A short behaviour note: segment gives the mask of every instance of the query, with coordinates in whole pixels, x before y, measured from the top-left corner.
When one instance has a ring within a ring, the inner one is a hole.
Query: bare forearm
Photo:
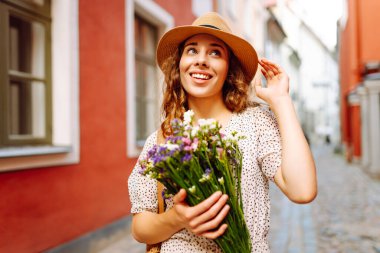
[[[311,201],[316,195],[317,187],[315,165],[310,149],[298,120],[290,97],[286,96],[277,100],[271,106],[278,120],[280,133],[282,141],[282,159],[281,172],[283,188],[282,189],[292,201],[303,203]]]
[[[132,233],[135,239],[140,242],[149,244],[153,244],[164,241],[168,239],[175,233],[182,229],[179,225],[173,218],[172,211],[168,210],[170,211],[159,214],[148,212],[139,213],[134,215],[132,223]]]

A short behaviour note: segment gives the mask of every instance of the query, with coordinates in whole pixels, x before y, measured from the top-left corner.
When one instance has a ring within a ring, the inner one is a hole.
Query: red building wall
[[[136,160],[126,158],[126,128],[125,41],[125,25],[124,0],[105,1],[101,0],[81,0],[79,5],[80,109],[80,164],[74,165],[12,172],[0,173],[0,252],[9,253],[38,252],[58,245],[111,222],[128,214],[130,209],[126,180]]]
[[[190,0],[155,0],[155,2],[165,9],[168,12],[174,17],[175,21],[175,26],[185,25],[189,25],[193,22],[196,17],[193,15],[192,10],[192,1]]]
[[[380,9],[380,1],[376,0],[369,0],[365,1],[357,0],[347,0],[348,14],[348,19],[346,25],[340,35],[340,72],[341,94],[341,110],[342,140],[349,151],[348,156],[349,159],[361,153],[360,146],[361,141],[360,125],[360,111],[350,107],[347,102],[348,94],[352,91],[362,82],[363,78],[362,74],[365,64],[371,61],[380,61],[380,33],[375,32],[377,24],[380,22],[380,18],[376,10]]]
[[[380,7],[380,1],[374,0],[358,1],[360,5],[359,9],[360,13],[359,14],[360,22],[359,26],[360,40],[359,49],[360,47],[361,64],[371,61],[380,61],[380,34],[377,32],[380,21],[379,11]]]

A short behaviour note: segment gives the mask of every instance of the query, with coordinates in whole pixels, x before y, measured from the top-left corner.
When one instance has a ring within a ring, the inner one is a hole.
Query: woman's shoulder
[[[238,113],[238,117],[245,118],[252,118],[256,120],[260,120],[271,119],[274,117],[274,113],[273,112],[267,104],[259,103],[252,103],[248,105],[242,112]]]
[[[155,131],[150,134],[149,134],[144,143],[144,148],[143,148],[144,150],[152,148],[157,142],[157,136],[158,130],[155,130]]]

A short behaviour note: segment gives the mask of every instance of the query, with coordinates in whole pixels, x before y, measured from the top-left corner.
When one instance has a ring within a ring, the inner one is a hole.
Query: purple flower
[[[171,120],[171,124],[172,126],[179,125],[180,124],[180,120],[177,118],[173,118],[175,119]]]
[[[141,167],[138,171],[139,174],[144,175],[145,172],[145,168]]]
[[[182,142],[182,137],[180,136],[169,136],[168,138],[167,136],[167,140],[166,138],[167,142],[169,142],[175,144],[181,144]]]
[[[165,160],[167,157],[167,151],[166,153],[167,149],[164,147],[160,147],[158,152],[152,157],[150,158],[153,160],[153,164],[154,166],[158,163]]]
[[[157,151],[157,145],[154,145],[148,152],[148,157],[150,157],[154,156]]]
[[[156,153],[160,154],[164,154],[167,150],[167,147],[163,146],[159,146],[158,148],[158,152]]]
[[[191,160],[192,156],[190,153],[186,153],[181,159],[181,162],[186,162]]]

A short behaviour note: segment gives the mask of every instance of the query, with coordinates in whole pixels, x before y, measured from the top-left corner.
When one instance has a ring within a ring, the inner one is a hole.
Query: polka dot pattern
[[[236,131],[248,138],[239,141],[239,146],[243,154],[243,167],[241,180],[245,219],[250,232],[252,243],[252,252],[269,252],[268,239],[270,216],[269,180],[273,181],[275,173],[281,164],[281,140],[277,122],[274,114],[270,111],[268,107],[260,105],[255,107],[250,107],[240,113],[234,113],[225,129],[227,133]],[[156,182],[139,174],[138,171],[140,167],[137,163],[129,178],[128,182],[130,197],[132,204],[131,213],[139,213],[143,211],[157,212],[157,208],[158,204]],[[221,252],[214,242],[205,238],[197,236],[184,229],[176,233],[168,240],[162,243],[161,253],[172,253]],[[139,159],[145,156],[147,152],[156,142],[157,132],[154,132],[147,140]],[[173,204],[171,199],[166,200],[167,210],[172,208]]]

